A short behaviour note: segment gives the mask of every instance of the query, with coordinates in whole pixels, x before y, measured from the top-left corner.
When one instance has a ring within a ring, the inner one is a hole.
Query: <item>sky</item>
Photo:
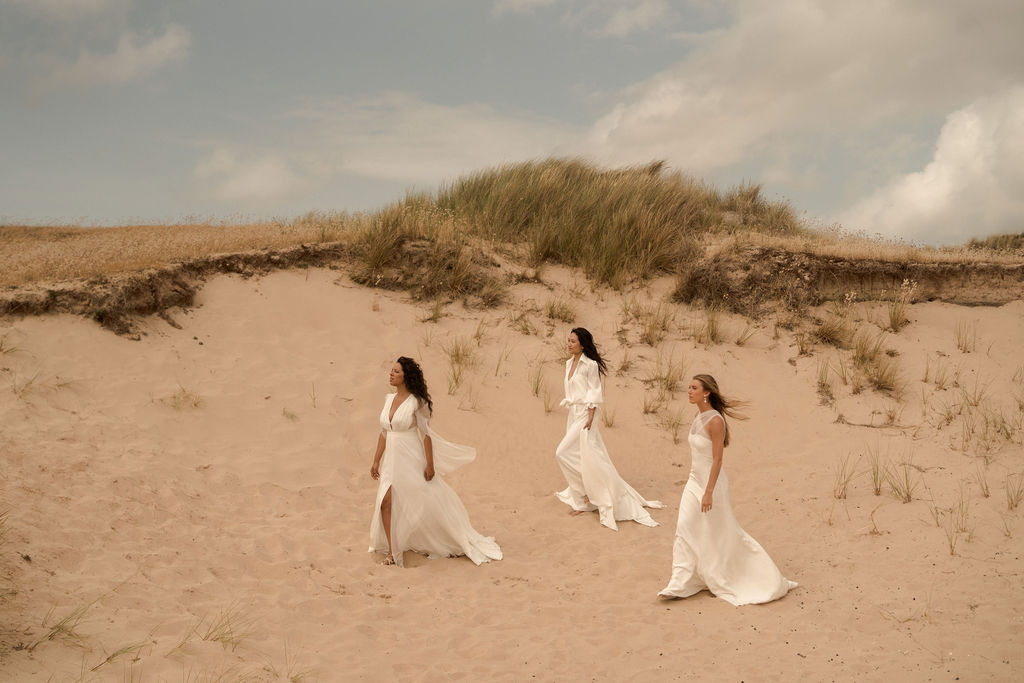
[[[285,218],[313,211],[372,211],[413,191],[431,191],[475,170],[546,157],[582,157],[606,168],[665,160],[671,168],[726,190],[741,183],[759,183],[767,200],[786,199],[810,224],[929,245],[957,244],[977,236],[1024,231],[1024,2],[1007,0],[288,0],[0,0],[0,222],[111,224]]]

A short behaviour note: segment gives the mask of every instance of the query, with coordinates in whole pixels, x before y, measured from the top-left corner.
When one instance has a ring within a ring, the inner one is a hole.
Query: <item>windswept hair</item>
[[[698,374],[692,377],[698,381],[709,394],[708,401],[712,408],[721,414],[725,428],[725,433],[723,446],[728,446],[730,441],[728,424],[726,420],[726,416],[746,421],[747,417],[736,410],[750,404],[746,401],[728,398],[722,395],[716,380],[710,374]]]
[[[592,335],[586,328],[580,327],[571,329],[571,333],[575,334],[582,347],[583,354],[598,364],[599,368],[599,374],[603,375],[607,375],[607,365],[604,359],[602,359],[597,349]]]
[[[420,366],[416,361],[409,357],[401,356],[396,361],[402,366],[404,377],[405,387],[417,398],[421,405],[425,403],[428,409],[428,414],[432,414],[432,401]]]

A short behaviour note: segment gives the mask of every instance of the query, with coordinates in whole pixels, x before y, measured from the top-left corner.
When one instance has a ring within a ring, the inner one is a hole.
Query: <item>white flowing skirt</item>
[[[477,564],[502,558],[501,549],[492,537],[484,537],[472,527],[465,507],[455,492],[437,472],[430,482],[423,477],[426,461],[422,443],[416,431],[389,431],[380,466],[380,477],[370,529],[370,552],[391,553],[399,566],[403,565],[403,552],[409,550],[427,555],[432,558],[464,555]],[[380,511],[381,502],[390,488],[391,492],[391,536],[394,547],[389,549]]]
[[[583,405],[569,405],[566,433],[556,450],[556,459],[568,484],[566,489],[555,494],[563,502],[578,511],[598,511],[601,523],[610,529],[617,530],[616,521],[632,520],[647,526],[658,526],[644,507],[657,508],[665,507],[660,501],[645,499],[621,478],[610,458],[598,428],[596,413],[594,422],[589,430],[584,429],[588,416],[588,411]]]

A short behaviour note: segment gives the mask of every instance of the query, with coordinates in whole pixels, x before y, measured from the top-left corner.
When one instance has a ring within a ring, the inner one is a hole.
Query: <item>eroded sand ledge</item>
[[[986,432],[985,415],[1020,421],[1024,381],[1024,300],[979,309],[934,302],[909,307],[910,325],[884,338],[906,384],[901,400],[867,389],[855,395],[835,377],[836,404],[822,406],[817,388],[819,362],[839,363],[850,354],[824,345],[801,357],[791,334],[766,317],[742,347],[734,343],[745,322],[722,315],[725,340],[713,346],[696,345],[691,333],[707,320],[703,310],[672,304],[673,323],[657,349],[639,342],[641,323],[623,313],[664,301],[675,283],[666,279],[627,293],[597,289],[566,269],[547,268],[542,283],[516,284],[503,308],[479,311],[452,304],[438,323],[423,322],[429,311],[403,294],[364,289],[333,269],[280,270],[260,277],[211,276],[185,308],[166,309],[177,327],[155,316],[137,322],[138,342],[114,335],[88,319],[70,314],[0,318],[1,505],[10,509],[0,563],[0,668],[14,680],[74,679],[82,675],[119,679],[132,670],[144,680],[283,679],[304,672],[309,680],[590,680],[783,679],[840,680],[1014,679],[1024,668],[1016,625],[1024,618],[1021,509],[1007,511],[1005,477],[1024,470],[1020,433]],[[749,422],[737,423],[726,459],[737,517],[800,588],[776,604],[736,609],[707,595],[664,604],[654,597],[668,577],[676,504],[690,464],[685,442],[673,444],[672,418],[690,423],[682,390],[655,415],[640,409],[660,359],[683,359],[686,373],[712,372],[727,392],[753,401]],[[465,559],[429,560],[409,555],[405,571],[383,566],[365,552],[374,485],[367,474],[390,362],[401,352],[422,358],[436,403],[436,426],[451,438],[478,446],[479,459],[451,478],[478,529],[498,537],[507,559],[477,568]],[[551,493],[563,485],[552,454],[565,422],[556,405],[562,385],[559,358],[568,323],[549,321],[541,311],[551,299],[571,299],[578,322],[593,330],[614,369],[629,357],[631,368],[608,378],[606,393],[615,424],[602,430],[622,476],[650,497],[667,501],[655,530],[627,524],[612,534],[592,516],[569,517]],[[871,491],[868,450],[909,467],[917,491],[908,504]],[[449,396],[447,346],[458,339],[473,343],[477,363]],[[962,499],[970,506],[953,555],[932,510],[956,509]],[[84,606],[79,643],[44,639],[54,622]],[[241,637],[203,640],[216,616],[231,612]],[[845,500],[834,499],[835,469],[846,455],[856,470]],[[958,322],[978,335],[973,353],[957,350]],[[858,303],[853,318],[883,320],[882,306]],[[530,385],[540,366],[539,396]],[[979,472],[991,489],[982,496]]]

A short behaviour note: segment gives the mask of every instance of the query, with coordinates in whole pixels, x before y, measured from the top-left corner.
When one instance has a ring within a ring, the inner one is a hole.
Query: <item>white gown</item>
[[[390,553],[379,507],[384,496],[391,488],[391,536],[394,547],[393,557],[400,567],[403,563],[403,552],[409,550],[425,554],[432,558],[465,555],[476,564],[503,558],[501,550],[493,537],[484,537],[472,527],[466,509],[456,493],[444,480],[442,476],[475,459],[475,449],[450,443],[430,429],[427,409],[413,396],[408,396],[396,410],[392,421],[388,419],[396,394],[388,394],[380,419],[380,424],[385,437],[385,448],[379,467],[380,476],[370,531],[370,552]],[[435,475],[430,482],[425,479],[426,458],[423,442],[423,435],[431,436]]]
[[[556,459],[568,484],[566,489],[554,495],[578,512],[598,510],[601,523],[610,529],[617,530],[616,521],[631,520],[647,526],[658,526],[644,507],[661,508],[665,506],[659,501],[647,501],[621,478],[610,459],[599,430],[597,412],[589,430],[584,429],[590,407],[599,407],[603,399],[598,363],[582,354],[575,373],[569,377],[573,359],[567,360],[564,385],[565,397],[560,404],[569,408],[566,433],[556,450]]]
[[[720,470],[712,496],[712,510],[701,513],[701,503],[713,462],[712,443],[707,427],[709,421],[721,415],[713,409],[697,414],[691,426],[688,438],[692,461],[690,474],[682,494],[673,551],[673,568],[670,583],[658,594],[665,597],[687,597],[707,588],[715,596],[735,605],[771,602],[783,596],[798,584],[785,578],[764,549],[738,525],[731,508],[728,480],[724,468]]]

